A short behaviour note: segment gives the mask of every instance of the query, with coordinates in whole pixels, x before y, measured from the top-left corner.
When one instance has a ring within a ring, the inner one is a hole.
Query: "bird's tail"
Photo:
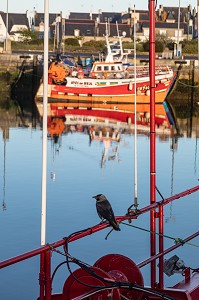
[[[119,226],[119,225],[116,220],[112,220],[111,219],[110,224],[113,228],[114,230],[119,231],[121,230]]]

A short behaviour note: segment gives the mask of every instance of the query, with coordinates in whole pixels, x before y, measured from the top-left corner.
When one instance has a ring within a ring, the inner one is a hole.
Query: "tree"
[[[28,43],[33,42],[31,41],[35,41],[39,38],[38,37],[35,31],[33,31],[30,29],[22,28],[19,30],[20,36],[21,41]]]

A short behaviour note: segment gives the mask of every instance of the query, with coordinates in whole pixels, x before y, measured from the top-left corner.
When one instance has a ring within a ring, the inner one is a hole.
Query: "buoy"
[[[133,88],[133,82],[131,80],[129,83],[129,90],[132,90]]]
[[[132,121],[131,117],[127,117],[127,124],[130,125],[131,125]]]
[[[147,96],[150,96],[150,90],[147,90],[146,93]]]

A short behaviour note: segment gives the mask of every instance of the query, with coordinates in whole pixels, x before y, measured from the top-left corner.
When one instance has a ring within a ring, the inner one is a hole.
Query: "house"
[[[115,12],[104,12],[100,10],[96,13],[89,12],[83,13],[69,12],[64,18],[62,14],[49,14],[49,22],[50,26],[49,33],[49,38],[59,38],[59,40],[71,37],[75,37],[85,41],[93,39],[97,40],[102,39],[107,29],[112,37],[113,36],[118,34],[117,29],[121,36],[124,32],[125,39],[130,41],[136,29],[136,35],[138,40],[145,41],[149,38],[149,10],[136,10],[135,12],[129,7],[128,11],[119,13]],[[179,13],[179,7],[165,7],[161,4],[155,13],[156,23],[156,34],[164,36],[175,43],[179,42],[185,39],[191,39],[197,36],[197,15],[195,7],[192,11],[191,6],[185,7],[180,7],[180,16]],[[38,33],[38,38],[43,38],[44,34],[44,13],[37,13],[34,8],[32,12],[27,11],[26,14],[22,14],[8,13],[8,33],[10,40],[17,41],[21,40],[20,31],[22,28],[31,29]],[[4,40],[6,36],[6,13],[0,12],[0,39]],[[134,18],[136,21],[136,28],[134,26]]]
[[[28,16],[29,20],[30,28],[38,34],[38,38],[41,38],[41,40],[44,36],[44,13],[38,13],[37,11],[33,10],[33,14],[29,14]],[[51,25],[54,29],[55,30],[56,25],[58,22],[58,20],[61,20],[61,16],[59,12],[58,14],[49,13],[49,28]],[[49,38],[53,38],[54,34],[54,32],[49,30]]]
[[[29,27],[28,21],[26,15],[27,14],[12,13],[8,13],[8,33],[7,38],[13,41],[20,41],[21,37],[20,32],[21,29],[28,29]],[[3,12],[0,12],[0,38],[1,40],[5,40],[6,38],[6,32],[7,32],[6,28],[6,24],[7,14]]]
[[[44,14],[42,13],[38,13],[34,10],[35,11],[29,12],[27,10],[25,14],[17,13],[8,13],[8,33],[7,38],[11,40],[12,41],[21,41],[22,37],[20,31],[23,29],[30,29],[34,31],[38,32],[38,34],[39,38],[43,38],[44,32]],[[6,24],[7,14],[3,12],[0,12],[0,40],[4,41],[6,38]],[[53,24],[56,20],[56,19],[59,14],[51,14],[50,12],[49,17],[49,24]]]
[[[64,38],[75,37],[84,39],[84,42],[91,39],[95,38],[95,40],[102,39],[108,29],[110,36],[118,35],[117,28],[118,27],[119,34],[125,33],[127,39],[131,37],[131,28],[129,24],[123,24],[122,22],[121,13],[109,12],[103,12],[99,10],[98,14],[86,13],[77,13],[73,12],[69,13],[65,19],[65,34]],[[117,27],[116,25],[117,22]]]
[[[194,17],[194,10],[192,11],[190,6],[186,7],[180,7],[180,18],[178,19],[179,7],[164,7],[161,4],[159,8],[156,12],[156,18],[155,27],[156,35],[160,35],[164,36],[169,39],[175,43],[179,42],[183,40],[191,40],[193,37],[193,26],[194,22],[193,21],[196,16],[196,13]],[[137,36],[140,40],[144,41],[149,38],[149,19],[141,17],[138,21],[137,28]]]
[[[146,41],[149,37],[149,10],[136,10],[135,12],[129,7],[128,11],[119,13],[111,12],[103,12],[99,10],[98,14],[86,13],[77,13],[73,12],[68,15],[65,20],[65,38],[77,36],[82,37],[86,40],[93,38],[98,39],[104,35],[106,28],[106,22],[110,32],[110,36],[117,35],[116,26],[111,26],[117,24],[120,34],[125,31],[126,35],[126,39],[130,40],[134,32],[134,17],[136,20],[136,35],[139,40]],[[175,43],[188,39],[189,40],[196,36],[197,25],[196,22],[197,16],[195,8],[192,10],[191,6],[180,8],[180,16],[178,20],[179,7],[165,7],[161,4],[156,11],[156,34],[159,35],[164,36]]]

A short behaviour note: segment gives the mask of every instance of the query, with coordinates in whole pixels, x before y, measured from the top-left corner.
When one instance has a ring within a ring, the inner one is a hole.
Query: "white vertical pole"
[[[137,176],[138,178],[137,169],[137,109],[136,88],[137,90],[136,83],[136,23],[135,8],[135,4],[134,7],[134,205],[136,209],[138,206],[138,193],[137,189],[138,181]]]
[[[7,53],[8,49],[8,0],[7,0],[7,4],[6,15],[6,37],[5,50]]]
[[[49,0],[44,0],[44,58],[43,79],[43,130],[42,151],[42,197],[41,218],[41,245],[45,245],[46,241],[46,185],[47,179],[46,181],[47,167],[47,116],[48,94],[48,46],[49,40],[48,42],[49,36],[48,38],[49,22]]]
[[[175,56],[178,56],[179,50],[179,37],[180,23],[180,0],[179,0],[178,15],[178,25],[177,40],[177,54],[176,52],[177,55]]]
[[[197,35],[199,35],[199,0],[197,0]],[[198,39],[198,75],[199,73],[199,37]]]

